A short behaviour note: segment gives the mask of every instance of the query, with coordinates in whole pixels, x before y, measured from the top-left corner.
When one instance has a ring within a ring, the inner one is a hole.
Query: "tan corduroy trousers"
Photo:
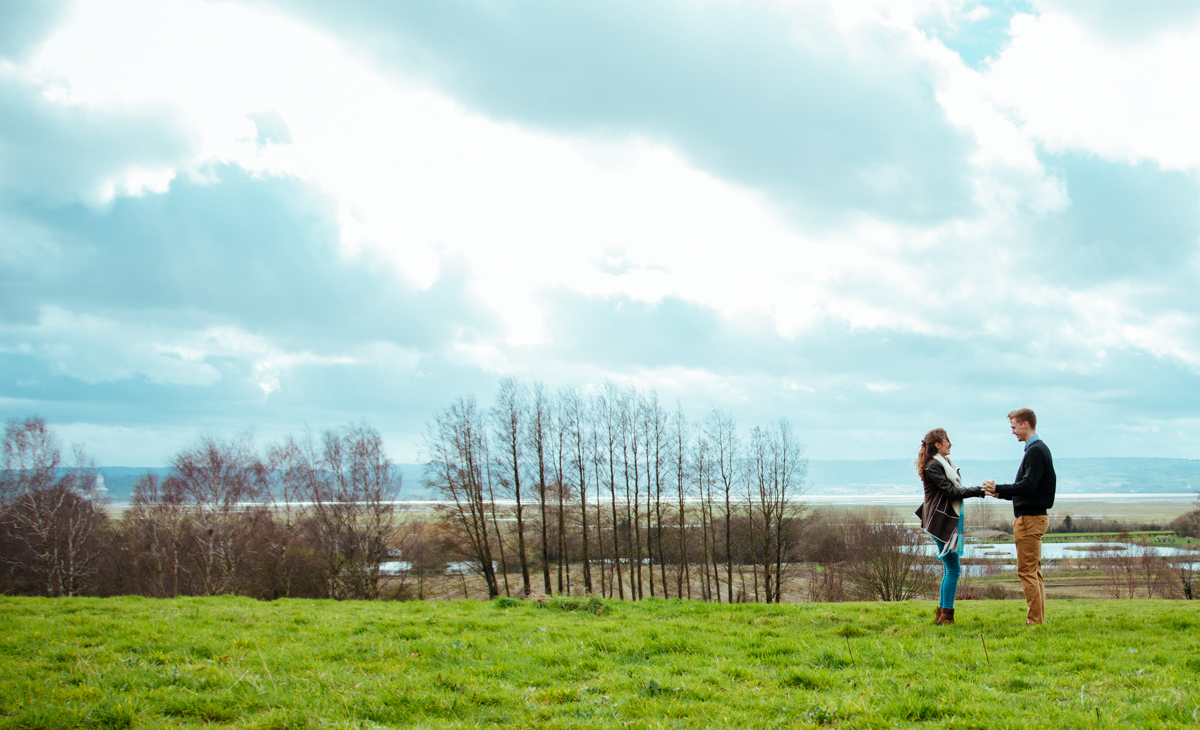
[[[1016,517],[1013,524],[1013,532],[1017,555],[1017,574],[1022,584],[1026,601],[1028,606],[1027,622],[1037,624],[1044,623],[1044,614],[1045,592],[1041,566],[1042,539],[1048,528],[1048,515]]]

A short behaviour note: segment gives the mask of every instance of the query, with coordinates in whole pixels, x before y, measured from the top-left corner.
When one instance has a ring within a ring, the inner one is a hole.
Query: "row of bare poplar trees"
[[[650,596],[728,601],[781,601],[810,516],[800,503],[808,467],[803,448],[786,419],[769,428],[754,427],[744,440],[732,417],[716,410],[699,422],[688,419],[678,405],[668,412],[653,390],[646,392],[608,382],[591,393],[567,387],[552,393],[538,383],[530,387],[514,379],[504,379],[491,408],[481,408],[473,397],[459,398],[435,418],[426,433],[427,485],[438,493],[444,524],[484,581],[489,595],[530,595],[538,587],[547,594],[575,589],[623,599]],[[510,572],[521,577],[519,586],[510,585]]]

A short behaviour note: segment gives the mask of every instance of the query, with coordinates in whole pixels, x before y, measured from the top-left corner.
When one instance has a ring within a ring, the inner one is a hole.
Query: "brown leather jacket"
[[[931,459],[925,468],[923,478],[924,502],[914,513],[920,518],[922,527],[933,536],[944,542],[948,542],[957,529],[959,515],[951,503],[973,497],[983,497],[982,487],[955,487],[947,475],[941,463],[935,459]]]

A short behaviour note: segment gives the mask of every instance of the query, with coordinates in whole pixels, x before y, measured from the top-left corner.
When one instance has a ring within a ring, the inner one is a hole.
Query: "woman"
[[[959,556],[963,555],[963,522],[962,499],[984,496],[981,487],[963,488],[959,469],[949,459],[951,444],[945,429],[931,429],[923,439],[914,463],[924,485],[924,502],[916,511],[923,529],[930,533],[938,547],[938,558],[943,562],[943,577],[935,620],[938,625],[954,624],[954,603],[960,571]]]

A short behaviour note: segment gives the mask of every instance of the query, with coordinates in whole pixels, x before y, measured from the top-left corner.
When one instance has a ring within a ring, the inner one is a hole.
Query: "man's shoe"
[[[955,623],[954,618],[954,609],[945,609],[943,608],[940,616],[937,620],[938,625],[952,625]]]

